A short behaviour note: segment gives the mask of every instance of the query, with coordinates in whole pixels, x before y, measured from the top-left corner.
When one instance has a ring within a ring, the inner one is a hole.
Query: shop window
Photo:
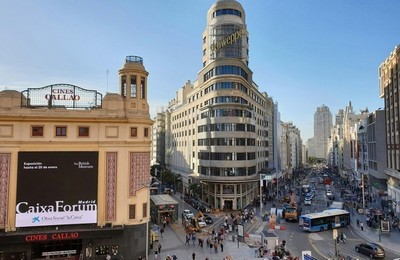
[[[42,137],[44,133],[44,129],[43,126],[32,126],[31,131],[32,129],[32,133],[31,133],[33,137]]]
[[[135,219],[136,217],[136,205],[134,204],[130,205],[129,206],[129,219]]]
[[[149,137],[149,129],[148,128],[144,128],[144,137]]]

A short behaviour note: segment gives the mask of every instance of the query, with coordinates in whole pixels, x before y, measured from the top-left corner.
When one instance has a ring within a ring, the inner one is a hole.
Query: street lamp
[[[263,175],[260,171],[260,215],[262,218],[262,209],[263,211],[262,207],[263,207],[262,195],[263,179]]]

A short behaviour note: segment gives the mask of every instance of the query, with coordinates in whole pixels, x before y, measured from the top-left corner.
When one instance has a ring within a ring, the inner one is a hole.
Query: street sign
[[[302,260],[319,260],[311,256],[311,251],[302,251]]]

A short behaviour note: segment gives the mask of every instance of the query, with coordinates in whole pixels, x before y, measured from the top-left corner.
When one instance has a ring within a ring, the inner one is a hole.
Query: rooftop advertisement
[[[97,223],[97,192],[98,170],[98,152],[18,152],[18,159],[17,193],[16,202],[16,227],[26,227]]]

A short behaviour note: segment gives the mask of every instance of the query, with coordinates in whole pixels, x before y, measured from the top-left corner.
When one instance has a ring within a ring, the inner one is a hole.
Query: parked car
[[[188,209],[184,209],[186,210],[183,210],[182,214],[182,218],[185,217],[187,219],[193,219],[194,217],[194,215],[192,211]]]
[[[362,243],[355,246],[355,250],[358,252],[368,256],[371,258],[384,258],[385,256],[385,252],[383,248],[379,245],[375,243]]]

